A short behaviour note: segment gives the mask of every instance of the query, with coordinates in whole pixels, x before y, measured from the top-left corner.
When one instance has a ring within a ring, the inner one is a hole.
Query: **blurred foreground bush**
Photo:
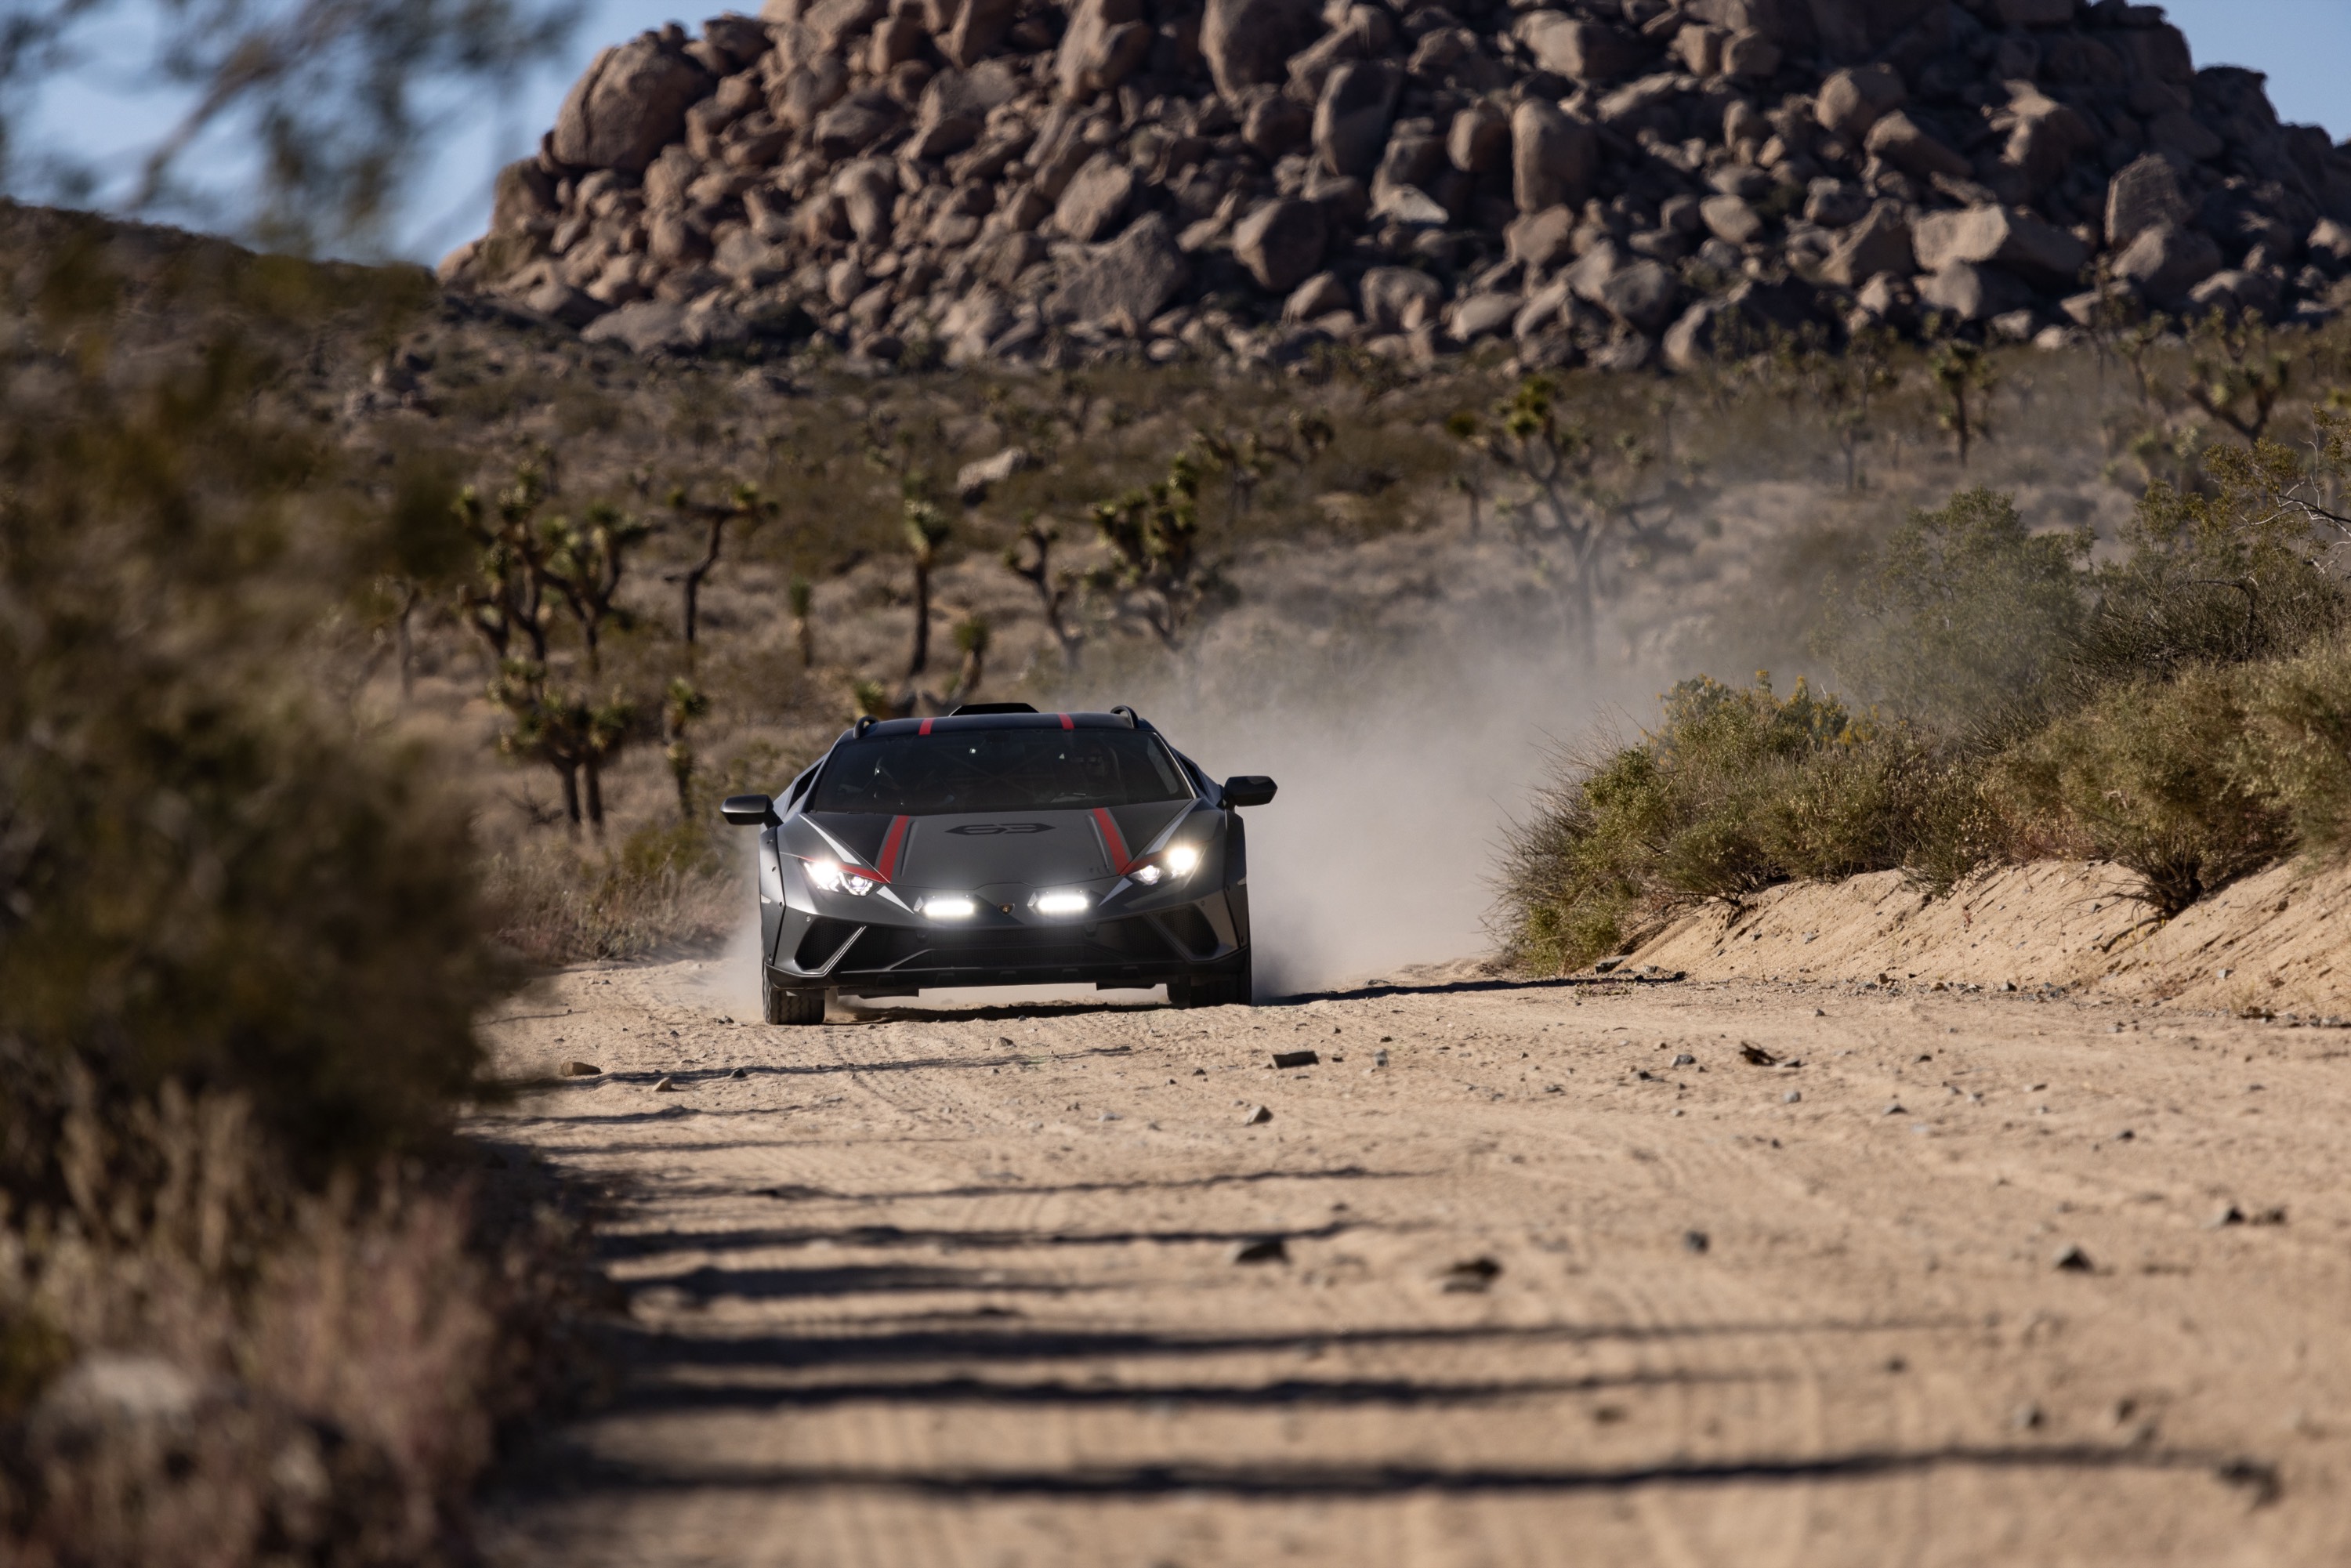
[[[206,329],[189,351],[139,358],[108,351],[123,283],[96,226],[36,267],[0,278],[14,331],[0,350],[0,1560],[58,1563],[424,1563],[464,1558],[461,1500],[489,1457],[492,1425],[528,1396],[558,1220],[542,1213],[485,1230],[446,1129],[483,1064],[471,1022],[517,975],[494,957],[464,815],[433,784],[424,758],[362,740],[321,701],[308,638],[391,549],[392,508],[316,436],[266,346],[330,323],[360,333],[410,308],[395,279],[256,261],[143,286]]]

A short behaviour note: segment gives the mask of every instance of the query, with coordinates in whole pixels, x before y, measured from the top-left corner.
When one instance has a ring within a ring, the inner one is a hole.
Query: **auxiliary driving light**
[[[1052,890],[1040,893],[1031,900],[1032,907],[1038,914],[1048,915],[1062,915],[1082,914],[1090,907],[1091,901],[1084,892],[1071,890]]]
[[[926,899],[921,904],[921,912],[928,918],[938,920],[967,920],[976,915],[978,906],[976,901],[966,895],[936,895]]]

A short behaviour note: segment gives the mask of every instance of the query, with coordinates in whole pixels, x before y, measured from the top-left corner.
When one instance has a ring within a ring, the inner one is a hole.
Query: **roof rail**
[[[1033,713],[1039,711],[1029,704],[1019,702],[981,703],[961,705],[951,710],[947,716],[1001,714]]]
[[[1113,714],[1124,716],[1131,729],[1144,727],[1134,709],[1125,705],[1115,705],[1109,711]]]
[[[861,739],[877,721],[871,714],[859,716],[854,727],[854,735]]]

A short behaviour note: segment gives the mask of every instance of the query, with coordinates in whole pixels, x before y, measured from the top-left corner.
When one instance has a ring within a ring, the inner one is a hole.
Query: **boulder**
[[[2184,224],[2191,213],[2170,162],[2150,153],[2133,162],[2115,175],[2109,184],[2105,206],[2105,229],[2109,247],[2125,248],[2143,232],[2160,224]]]
[[[1974,168],[1963,156],[1921,127],[1907,111],[1894,110],[1875,121],[1864,142],[1868,152],[1917,179],[1928,180],[1938,174],[1957,179],[1971,178]]]
[[[1316,319],[1341,311],[1352,311],[1355,300],[1346,283],[1334,273],[1324,272],[1309,278],[1291,293],[1285,303],[1282,314],[1284,321],[1294,323]]]
[[[1968,323],[1982,322],[2032,303],[2032,289],[2021,279],[1999,267],[1955,261],[1920,279],[1917,295],[1925,305]]]
[[[1207,0],[1200,28],[1199,46],[1218,91],[1229,102],[1238,103],[1248,86],[1285,82],[1290,57],[1309,47],[1323,30],[1322,9],[1315,0]]]
[[[1625,323],[1646,334],[1655,334],[1671,318],[1679,289],[1673,273],[1655,259],[1644,259],[1620,270],[1603,289],[1600,304]]]
[[[882,159],[854,161],[837,171],[831,183],[831,191],[839,201],[851,231],[862,244],[884,244],[889,238],[899,184],[892,165]]]
[[[2054,287],[2073,283],[2088,258],[2087,247],[2071,234],[2023,210],[1983,205],[1951,213],[1931,213],[1917,219],[1912,237],[1919,267],[1931,273],[1954,264],[1996,264]]]
[[[1766,79],[1778,73],[1784,57],[1782,47],[1760,32],[1746,30],[1731,34],[1724,43],[1720,57],[1721,74],[1734,78]]]
[[[1337,175],[1360,178],[1370,174],[1380,160],[1403,76],[1393,63],[1383,61],[1350,61],[1338,66],[1328,78],[1316,108],[1312,126],[1312,142],[1325,167]]]
[[[2212,275],[2189,290],[2188,299],[2190,314],[2201,316],[2217,309],[2233,318],[2250,309],[2266,318],[2276,315],[2283,292],[2279,279],[2268,274],[2246,269],[2226,269]]]
[[[1522,15],[1513,29],[1518,41],[1540,68],[1582,82],[1613,81],[1638,70],[1649,56],[1649,49],[1639,40],[1608,26],[1551,10],[1534,10]]]
[[[1807,221],[1824,228],[1842,229],[1860,221],[1873,207],[1867,193],[1855,186],[1834,178],[1823,177],[1813,180],[1809,185],[1804,214]]]
[[[1503,330],[1513,319],[1524,303],[1518,296],[1494,292],[1474,294],[1455,306],[1447,315],[1447,329],[1457,341],[1467,342]]]
[[[799,20],[813,51],[824,54],[845,54],[847,45],[889,14],[888,0],[816,0],[805,9]]]
[[[951,64],[967,70],[990,54],[1002,43],[1018,14],[1019,0],[962,0],[952,25],[936,37],[937,47]]]
[[[697,325],[684,305],[663,300],[642,300],[612,309],[588,326],[580,335],[585,341],[614,343],[642,357],[663,352],[688,352],[703,345],[705,335],[695,329]]]
[[[2222,139],[2185,110],[2173,110],[2152,116],[2146,131],[2150,148],[2186,165],[2218,158],[2226,146]]]
[[[1113,242],[1093,247],[1080,258],[1063,264],[1063,280],[1049,300],[1048,312],[1056,321],[1114,325],[1137,332],[1190,282],[1190,268],[1164,214],[1154,213],[1138,219]]]
[[[2080,155],[2099,146],[2099,136],[2075,110],[2034,89],[2011,97],[2011,111],[2016,117],[2002,152],[2002,162],[2022,173],[2034,193],[2049,188],[2064,179]]]
[[[1322,206],[1300,200],[1279,200],[1261,206],[1242,221],[1233,232],[1232,252],[1262,287],[1288,295],[1320,267],[1328,235],[1328,223]]]
[[[1489,100],[1481,99],[1456,112],[1447,135],[1446,149],[1447,157],[1455,168],[1466,173],[1479,174],[1501,166],[1510,153],[1511,131],[1510,116],[1500,106]]]
[[[1113,89],[1143,63],[1150,49],[1152,28],[1144,16],[1142,0],[1077,0],[1056,57],[1056,75],[1063,98],[1081,104]]]
[[[1700,214],[1705,226],[1714,235],[1727,243],[1743,247],[1760,237],[1765,229],[1764,220],[1744,198],[1734,194],[1717,194],[1704,200],[1700,206]]]
[[[1907,277],[1917,270],[1910,225],[1898,205],[1888,204],[1880,205],[1842,235],[1822,267],[1823,277],[1847,288],[1858,288],[1880,274]]]
[[[1270,163],[1311,140],[1312,112],[1284,94],[1268,93],[1258,98],[1248,110],[1241,126],[1241,138],[1249,148]]]
[[[2304,246],[2314,262],[2338,271],[2351,267],[2351,227],[2331,217],[2320,220],[2306,239]]]
[[[683,136],[686,110],[711,89],[711,77],[675,43],[649,32],[623,45],[602,50],[570,90],[559,110],[549,145],[554,159],[573,168],[608,168],[629,173],[641,172],[664,146]]]
[[[2177,308],[2196,286],[2221,269],[2223,258],[2219,247],[2208,235],[2180,225],[2161,222],[2141,232],[2114,262],[2114,275],[2136,287],[2143,298],[2160,308]]]
[[[1512,222],[1505,231],[1506,253],[1509,258],[1545,271],[1572,256],[1572,243],[1580,219],[1576,210],[1562,205],[1524,214]]]
[[[1409,332],[1438,319],[1447,293],[1443,282],[1426,273],[1404,267],[1375,267],[1364,274],[1361,292],[1364,320],[1376,332]]]
[[[810,140],[826,157],[836,161],[852,157],[866,150],[902,124],[904,117],[897,105],[883,93],[869,89],[849,97],[817,116],[810,130]]]
[[[1598,162],[1597,134],[1588,122],[1568,116],[1554,105],[1540,99],[1530,99],[1520,102],[1511,116],[1511,152],[1514,199],[1522,214],[1562,204],[1580,206],[1590,192]]]
[[[1123,222],[1138,184],[1135,171],[1113,152],[1103,151],[1086,162],[1067,185],[1054,209],[1054,222],[1061,231],[1073,239],[1092,242],[1108,237]]]
[[[1993,8],[2001,24],[2009,27],[2061,26],[2070,25],[2075,18],[2076,0],[1996,0]]]

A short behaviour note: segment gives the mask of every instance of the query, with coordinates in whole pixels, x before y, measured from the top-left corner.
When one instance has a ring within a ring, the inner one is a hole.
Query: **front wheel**
[[[772,1025],[815,1025],[822,1022],[826,1014],[827,994],[823,989],[794,989],[778,986],[770,976],[763,979],[765,1021]]]
[[[1238,969],[1228,973],[1171,980],[1168,985],[1170,1003],[1177,1009],[1195,1009],[1232,1005],[1248,1006],[1253,1002],[1253,967],[1249,951],[1244,949]]]

